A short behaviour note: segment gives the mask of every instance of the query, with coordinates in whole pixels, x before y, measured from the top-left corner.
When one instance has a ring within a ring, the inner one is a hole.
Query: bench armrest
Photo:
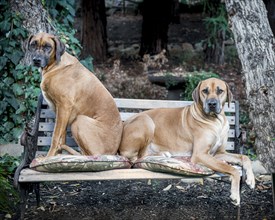
[[[35,118],[33,126],[31,127],[28,125],[26,125],[22,134],[20,140],[21,145],[24,146],[23,154],[22,159],[20,163],[15,172],[14,179],[14,185],[17,189],[18,185],[18,181],[21,170],[29,166],[29,165],[35,157],[37,149],[38,130],[39,120],[43,98],[42,94],[41,94],[38,99],[38,103],[35,115]]]

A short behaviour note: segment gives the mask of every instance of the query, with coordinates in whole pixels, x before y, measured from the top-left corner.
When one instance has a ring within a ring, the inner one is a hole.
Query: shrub
[[[19,198],[17,193],[13,187],[12,184],[12,177],[16,167],[18,166],[19,162],[20,161],[16,158],[5,154],[4,156],[0,156],[0,186],[1,184],[0,191],[0,202],[1,200],[0,207],[0,212],[4,213],[8,213],[14,211],[15,204],[19,201]]]

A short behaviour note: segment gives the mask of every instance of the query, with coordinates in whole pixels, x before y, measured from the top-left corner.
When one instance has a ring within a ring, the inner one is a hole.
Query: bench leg
[[[20,211],[20,219],[24,219],[25,212],[26,210],[27,200],[30,192],[34,190],[36,197],[37,206],[41,205],[40,204],[40,184],[38,183],[19,183],[18,186],[19,193],[20,199],[20,207],[19,205]]]
[[[19,193],[20,197],[20,219],[23,220],[24,218],[25,213],[26,209],[28,194],[28,192],[29,184],[24,183],[20,183],[18,186]]]
[[[34,188],[35,193],[36,197],[37,207],[41,206],[40,205],[40,184],[39,183],[35,183]]]

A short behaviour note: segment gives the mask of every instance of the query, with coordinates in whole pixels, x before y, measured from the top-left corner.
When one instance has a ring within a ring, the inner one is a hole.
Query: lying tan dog
[[[247,175],[247,184],[253,189],[255,185],[255,181],[250,159],[246,156],[237,154],[232,154],[225,151],[228,136],[229,124],[224,114],[223,107],[226,101],[230,102],[233,97],[226,83],[220,79],[211,78],[201,82],[193,92],[194,103],[187,107],[170,109],[168,108],[149,110],[138,114],[132,117],[125,122],[122,140],[119,150],[120,154],[127,157],[134,162],[138,158],[148,155],[164,155],[168,153],[172,155],[191,155],[191,161],[195,163],[199,163],[219,172],[230,174],[232,178],[231,187],[231,198],[234,204],[239,205],[240,203],[239,187],[240,181],[240,175],[237,169],[226,163],[224,161],[229,163],[243,165]]]
[[[111,95],[97,78],[79,62],[76,58],[65,52],[65,45],[55,36],[45,33],[41,33],[29,37],[27,44],[27,49],[31,52],[33,64],[38,67],[42,67],[42,81],[40,86],[44,97],[50,106],[56,113],[56,121],[51,146],[47,155],[48,156],[56,155],[62,148],[72,154],[80,154],[65,144],[66,130],[67,126],[71,125],[72,134],[84,155],[116,154],[118,149],[123,128],[119,112]]]

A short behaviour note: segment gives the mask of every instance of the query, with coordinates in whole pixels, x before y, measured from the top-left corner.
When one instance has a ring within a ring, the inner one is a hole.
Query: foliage
[[[18,201],[18,195],[12,185],[11,177],[19,163],[19,161],[17,158],[4,154],[6,155],[0,157],[0,186],[1,184],[0,191],[0,199],[1,203],[0,204],[0,212],[4,212],[5,213],[9,212],[13,210],[15,205]]]
[[[57,1],[53,0],[44,0],[46,1],[42,2],[44,6],[48,11],[49,14],[51,18],[54,22],[50,23],[55,27],[57,33],[56,33],[60,38],[62,41],[66,43],[66,48],[68,52],[75,56],[79,56],[81,50],[81,46],[79,41],[78,40],[74,35],[75,35],[76,31],[73,27],[75,12],[75,0],[61,0]]]
[[[215,77],[213,78],[218,78],[220,77],[216,74],[212,72],[208,72],[201,70],[203,71],[198,72],[196,71],[191,73],[187,75],[187,78],[185,86],[181,95],[181,100],[192,100],[192,93],[199,83],[199,82],[208,78]]]
[[[0,85],[1,89],[0,94],[0,125],[0,144],[11,142],[16,142],[22,130],[23,125],[29,121],[34,112],[36,105],[37,97],[40,92],[39,86],[40,80],[40,75],[37,69],[32,67],[23,66],[20,62],[24,55],[21,48],[21,43],[28,37],[28,33],[26,29],[24,29],[22,23],[23,19],[19,13],[12,12],[10,6],[9,1],[3,0],[0,3],[0,69],[1,73],[0,78]],[[62,0],[58,1],[46,0],[42,2],[46,8],[47,6],[52,18],[51,24],[56,28],[57,32],[61,39],[66,45],[68,51],[75,56],[79,56],[81,48],[79,41],[74,36],[76,31],[74,30],[72,26],[75,14],[74,0]],[[87,68],[92,69],[92,58],[83,61],[83,63]]]
[[[66,43],[66,50],[71,54],[77,57],[80,55],[82,47],[78,39],[75,37],[76,31],[73,26],[75,14],[76,14],[75,4],[75,0],[58,0],[60,1],[52,0],[45,0],[43,4],[48,11],[50,15],[54,22],[53,21],[53,25],[58,33],[55,33],[59,36],[62,41]],[[83,60],[81,60],[81,63],[87,68],[92,71],[93,69],[92,57],[88,57]]]
[[[178,82],[177,83],[177,78],[174,76],[172,75],[174,74],[169,72],[164,75],[165,79],[165,85],[168,90],[170,87],[176,86]]]
[[[1,7],[0,12],[0,30],[1,34],[0,41],[0,69],[1,73],[0,78],[0,85],[1,89],[0,94],[0,116],[1,114],[0,123],[1,124],[0,131],[0,144],[8,142],[16,141],[21,133],[22,125],[29,119],[35,108],[36,98],[39,93],[38,83],[40,78],[39,73],[32,68],[22,66],[19,62],[23,56],[23,53],[21,49],[21,41],[27,37],[27,31],[22,26],[22,19],[19,14],[11,12],[8,1],[1,1],[0,5]]]
[[[232,34],[228,26],[227,17],[227,12],[224,4],[220,3],[217,7],[210,3],[212,2],[210,1],[205,1],[205,10],[213,16],[205,18],[204,22],[205,22],[207,33],[208,38],[207,36],[206,42],[208,47],[214,47],[215,43],[215,41],[216,43],[219,37],[220,39],[222,34],[223,36],[224,34],[223,39],[227,39],[231,37],[233,35]]]

